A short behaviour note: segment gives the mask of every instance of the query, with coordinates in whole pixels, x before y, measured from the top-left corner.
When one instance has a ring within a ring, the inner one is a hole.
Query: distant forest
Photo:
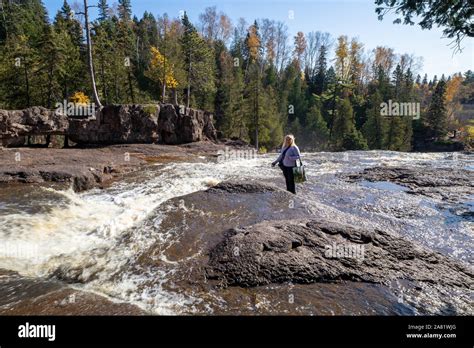
[[[474,139],[474,73],[469,71],[447,76],[421,76],[421,58],[408,54],[395,52],[392,48],[381,46],[370,49],[357,39],[346,36],[334,38],[329,34],[317,31],[290,36],[285,23],[268,19],[248,20],[241,18],[234,24],[229,16],[214,7],[207,8],[200,14],[198,23],[191,23],[185,11],[173,18],[165,14],[158,16],[146,11],[140,19],[133,15],[130,0],[119,0],[115,6],[104,0],[89,0],[89,5],[98,6],[99,15],[90,23],[93,61],[98,94],[103,105],[117,104],[169,102],[211,111],[215,114],[216,127],[223,137],[243,139],[264,151],[280,146],[284,133],[294,133],[299,146],[307,150],[333,150],[382,149],[400,151],[416,150],[420,143],[448,142],[451,137],[468,143]],[[33,106],[54,107],[65,100],[80,102],[93,101],[93,91],[88,69],[88,59],[83,8],[65,1],[51,23],[46,9],[40,0],[11,0],[0,2],[0,109],[21,109]],[[389,101],[403,103],[420,103],[420,117],[382,115],[380,104]],[[160,1],[154,3],[161,12]]]

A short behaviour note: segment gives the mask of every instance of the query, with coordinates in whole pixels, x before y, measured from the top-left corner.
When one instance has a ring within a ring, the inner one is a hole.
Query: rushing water
[[[350,294],[341,284],[294,285],[306,300],[291,308],[284,305],[288,292],[288,285],[261,287],[252,290],[238,289],[206,293],[179,291],[168,283],[176,273],[175,261],[169,260],[164,254],[156,256],[164,267],[143,268],[129,267],[130,261],[158,242],[162,244],[163,250],[180,242],[180,228],[167,228],[165,233],[151,233],[165,229],[161,225],[167,214],[173,209],[170,199],[205,189],[220,181],[232,179],[256,180],[283,183],[279,169],[270,167],[274,155],[263,155],[254,159],[214,163],[203,158],[191,163],[160,164],[146,171],[135,174],[109,188],[77,194],[71,190],[65,191],[35,186],[11,186],[0,189],[0,269],[15,271],[28,279],[49,278],[59,269],[78,270],[82,281],[71,286],[106,296],[111,299],[135,304],[152,313],[161,314],[197,313],[252,313],[357,314],[386,313],[407,314],[420,312],[416,307],[396,304],[399,292],[362,284],[352,287]],[[458,167],[473,170],[473,157],[461,154],[418,154],[378,151],[371,152],[315,153],[304,154],[309,180],[298,194],[306,203],[309,210],[319,215],[345,222],[393,231],[446,255],[471,264],[474,236],[474,195],[464,202],[447,204],[425,196],[406,194],[406,187],[387,182],[367,182],[351,183],[341,180],[336,173],[353,173],[372,166]],[[336,288],[346,298],[360,298],[354,302],[366,301],[366,311],[361,311],[365,304],[341,304],[331,295]],[[230,303],[239,296],[252,299],[249,308],[236,309]],[[370,292],[375,292],[384,300],[370,302]],[[366,299],[361,300],[359,294],[365,294]],[[399,283],[393,287],[404,288]]]

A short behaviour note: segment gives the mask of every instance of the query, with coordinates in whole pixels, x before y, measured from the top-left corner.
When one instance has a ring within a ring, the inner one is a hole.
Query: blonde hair
[[[292,146],[296,145],[295,143],[295,139],[294,135],[290,134],[289,134],[285,136],[283,142],[283,146],[281,147],[285,147],[287,144],[287,140],[289,140],[289,145],[287,146]]]

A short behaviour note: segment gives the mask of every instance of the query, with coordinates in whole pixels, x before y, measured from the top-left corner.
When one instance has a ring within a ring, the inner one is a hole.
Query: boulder
[[[209,265],[206,272],[208,279],[220,281],[222,285],[249,287],[283,282],[302,283],[330,282],[347,280],[386,284],[395,279],[425,282],[447,285],[465,290],[470,288],[474,274],[461,263],[435,252],[421,247],[397,235],[379,230],[370,230],[336,222],[312,219],[304,220],[265,221],[248,227],[229,230],[225,239],[214,247],[210,252]]]
[[[96,119],[78,119],[70,118],[68,134],[72,141],[81,144],[112,144],[135,143],[153,143],[158,140],[158,136],[157,132],[160,109],[160,105],[110,105],[105,107],[97,113]]]
[[[42,107],[33,107],[23,110],[0,110],[0,136],[3,146],[18,146],[24,144],[24,136],[35,135],[46,135],[65,134],[68,130],[69,124],[67,116],[57,113],[53,110]]]
[[[158,130],[160,135],[160,141],[166,144],[178,144],[195,142],[205,140],[206,138],[212,140],[217,140],[217,133],[213,125],[213,117],[211,113],[175,105],[168,104],[163,105],[159,120],[159,126]]]
[[[170,104],[151,104],[149,105],[112,105],[106,106],[97,112],[95,117],[79,118],[69,117],[58,112],[41,107],[33,107],[28,109],[9,111],[0,109],[0,137],[2,146],[21,146],[24,142],[24,136],[45,135],[68,135],[70,140],[81,145],[98,144],[104,145],[119,144],[146,143],[181,144],[209,140],[215,141],[218,136],[213,124],[213,115],[207,112]]]
[[[456,162],[453,158],[453,166],[450,168],[436,168],[432,169],[428,168],[412,167],[376,167],[366,168],[360,172],[347,174],[345,173],[339,174],[339,177],[349,182],[359,182],[364,180],[372,182],[381,182],[388,181],[408,188],[407,193],[412,194],[418,194],[451,202],[459,202],[468,199],[474,190],[474,172],[466,169],[456,168]]]

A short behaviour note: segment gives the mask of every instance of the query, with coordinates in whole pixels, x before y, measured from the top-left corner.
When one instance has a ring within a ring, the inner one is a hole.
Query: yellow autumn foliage
[[[80,104],[85,105],[90,103],[90,101],[89,97],[82,92],[77,92],[72,96],[70,98],[70,102],[77,104]]]
[[[257,29],[253,24],[249,29],[249,33],[247,43],[248,48],[251,59],[255,60],[256,59],[258,58],[260,44],[261,44],[260,40],[258,36]]]
[[[178,83],[174,76],[173,67],[164,56],[160,52],[157,47],[151,47],[150,51],[151,51],[152,56],[150,68],[147,70],[146,75],[153,80],[158,82],[163,83],[163,75],[165,76],[166,84],[167,88],[176,88],[178,85]]]
[[[458,92],[461,85],[463,81],[463,77],[460,75],[455,75],[447,82],[446,87],[445,97],[446,103],[451,103]]]

